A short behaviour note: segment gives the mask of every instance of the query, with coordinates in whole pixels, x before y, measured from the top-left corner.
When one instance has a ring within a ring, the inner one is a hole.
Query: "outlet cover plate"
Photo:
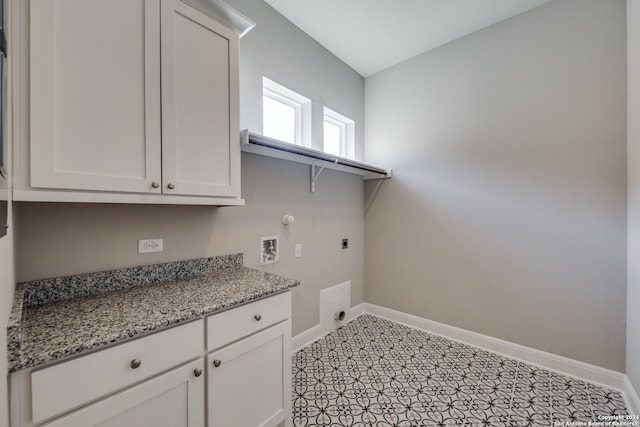
[[[138,254],[144,253],[161,252],[163,251],[163,239],[147,239],[143,240],[138,240]]]

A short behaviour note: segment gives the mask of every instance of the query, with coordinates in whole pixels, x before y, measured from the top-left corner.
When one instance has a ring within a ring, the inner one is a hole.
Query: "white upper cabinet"
[[[23,24],[28,26],[28,52],[21,51],[22,68],[28,70],[28,84],[17,85],[23,104],[22,125],[24,129],[18,163],[21,169],[17,181],[15,200],[88,201],[93,202],[240,204],[240,165],[238,83],[238,31],[226,21],[212,18],[211,10],[179,0],[30,0],[28,8],[23,5]],[[204,4],[221,5],[217,0],[207,0]]]
[[[228,196],[239,195],[239,170],[240,160],[238,115],[229,112],[239,110],[237,94],[230,89],[238,86],[238,38],[236,33],[178,0],[162,0],[162,99],[163,181],[166,191],[189,195]],[[227,141],[235,141],[232,146]]]
[[[160,59],[160,4],[154,0],[111,0],[107,1],[67,0],[31,0],[30,81],[31,96],[30,109],[31,186],[41,188],[138,192],[161,192],[152,187],[152,182],[161,182]]]

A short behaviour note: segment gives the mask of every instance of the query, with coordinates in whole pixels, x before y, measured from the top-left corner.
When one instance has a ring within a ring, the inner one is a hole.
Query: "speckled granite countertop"
[[[299,281],[248,268],[242,266],[242,254],[232,256],[211,258],[127,269],[20,284],[16,290],[13,308],[8,326],[8,370],[12,372],[54,361],[188,321],[284,291],[299,285]],[[158,275],[159,268],[167,271]]]

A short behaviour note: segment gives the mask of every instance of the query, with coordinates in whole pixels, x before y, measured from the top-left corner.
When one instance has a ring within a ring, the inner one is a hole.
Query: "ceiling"
[[[367,77],[391,66],[460,37],[543,4],[551,0],[264,0],[288,19],[363,76]]]

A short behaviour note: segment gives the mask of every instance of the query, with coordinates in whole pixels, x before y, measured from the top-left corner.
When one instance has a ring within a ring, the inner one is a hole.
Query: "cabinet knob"
[[[213,366],[217,368],[218,367],[220,367],[222,362],[219,360],[217,359],[213,361]]]
[[[194,376],[197,377],[201,376],[202,372],[203,372],[202,369],[198,368],[197,368],[192,372],[194,372]]]
[[[132,369],[136,369],[141,366],[141,361],[138,359],[132,359],[130,365]]]
[[[256,314],[254,317],[254,318],[256,321],[260,321],[262,317],[261,316],[260,314]]]
[[[152,188],[156,188],[156,189],[160,187],[160,184],[158,182],[154,181],[151,184]]]
[[[168,183],[168,186],[167,184],[168,189],[174,189],[175,187],[176,186],[172,183]]]

